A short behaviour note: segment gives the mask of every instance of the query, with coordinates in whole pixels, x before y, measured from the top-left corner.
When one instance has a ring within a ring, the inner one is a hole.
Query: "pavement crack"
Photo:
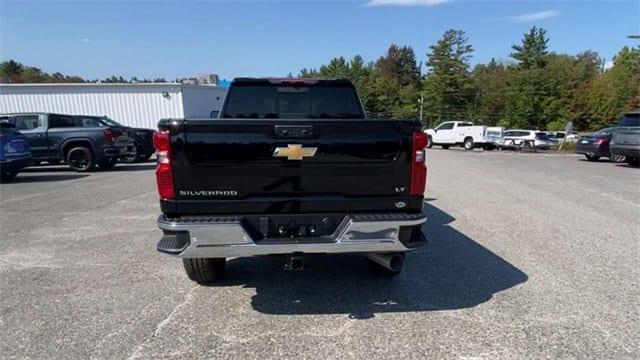
[[[180,312],[192,299],[195,291],[198,287],[194,287],[186,294],[184,299],[181,303],[177,304],[167,317],[166,317],[157,324],[154,330],[153,334],[145,338],[136,348],[128,358],[129,360],[136,359],[142,357],[145,346],[153,341],[162,331]]]

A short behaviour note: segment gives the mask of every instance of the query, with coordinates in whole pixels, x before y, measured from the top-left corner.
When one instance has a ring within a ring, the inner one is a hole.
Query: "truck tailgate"
[[[420,127],[416,121],[379,120],[231,119],[227,120],[184,120],[171,137],[176,212],[181,214],[246,213],[289,213],[323,211],[342,212],[346,209],[357,211],[409,210],[410,202],[409,190],[411,173],[411,142],[413,131]]]

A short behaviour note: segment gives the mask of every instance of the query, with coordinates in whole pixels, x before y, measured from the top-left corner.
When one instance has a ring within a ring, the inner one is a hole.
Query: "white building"
[[[214,86],[206,86],[169,83],[105,84],[79,83],[77,84],[0,84],[0,113],[35,112],[42,112],[79,115],[89,115],[106,116],[128,126],[154,129],[161,118],[209,118],[212,113],[219,111],[228,89]]]

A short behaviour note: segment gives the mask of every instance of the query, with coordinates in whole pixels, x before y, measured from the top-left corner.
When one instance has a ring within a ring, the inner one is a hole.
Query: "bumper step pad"
[[[157,245],[157,251],[173,255],[178,254],[185,250],[190,244],[188,232],[180,232],[172,234],[165,234],[162,238]]]

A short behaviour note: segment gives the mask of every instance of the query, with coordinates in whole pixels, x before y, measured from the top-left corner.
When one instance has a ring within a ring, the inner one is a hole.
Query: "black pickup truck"
[[[395,276],[402,268],[406,253],[426,242],[421,227],[426,218],[422,211],[426,179],[425,148],[427,141],[420,122],[385,119],[368,120],[353,85],[347,80],[242,78],[233,80],[218,119],[167,119],[159,121],[159,130],[154,137],[158,160],[156,175],[162,213],[157,223],[164,235],[157,245],[158,251],[182,258],[186,272],[191,280],[203,284],[218,280],[224,272],[226,258],[283,254],[287,257],[285,269],[303,268],[305,254],[330,253],[364,253],[373,272]]]
[[[107,126],[94,119],[87,117],[47,113],[16,113],[2,116],[27,138],[33,155],[33,160],[36,165],[43,161],[53,163],[66,162],[71,169],[80,172],[92,171],[96,165],[103,169],[109,169],[115,167],[122,148],[133,147],[133,141],[124,137],[122,128]]]

